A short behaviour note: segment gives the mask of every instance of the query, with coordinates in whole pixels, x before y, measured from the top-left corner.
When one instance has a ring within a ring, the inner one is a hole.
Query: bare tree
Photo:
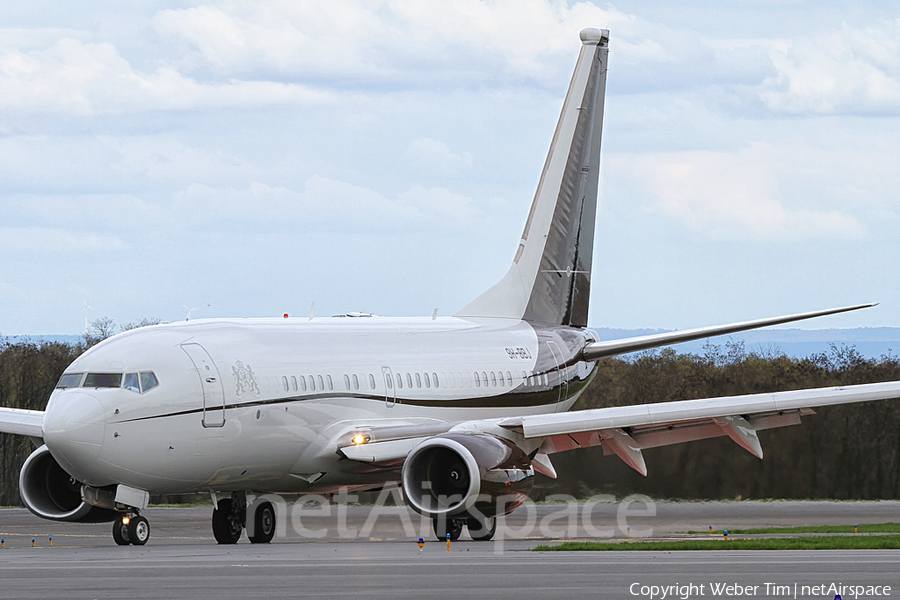
[[[130,330],[142,327],[154,325],[161,323],[160,319],[156,317],[142,317],[138,319],[138,320],[126,323],[120,326],[120,331],[124,332]]]
[[[89,330],[84,333],[83,337],[85,347],[89,348],[93,346],[116,333],[116,325],[113,319],[106,317],[101,317],[91,322]]]

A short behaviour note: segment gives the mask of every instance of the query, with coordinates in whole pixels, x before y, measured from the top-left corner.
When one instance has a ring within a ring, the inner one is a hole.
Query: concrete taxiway
[[[621,540],[629,532],[618,530],[622,503],[586,505],[543,504],[511,515],[498,532],[499,541],[477,543],[464,538],[448,547],[427,535],[426,524],[404,507],[381,507],[383,513],[373,518],[372,506],[331,507],[331,515],[321,506],[306,506],[287,516],[288,525],[272,544],[219,546],[212,541],[209,524],[211,507],[153,508],[143,511],[152,524],[152,540],[144,547],[116,547],[111,538],[109,524],[89,525],[54,523],[37,519],[23,509],[0,509],[0,533],[5,545],[0,551],[0,598],[207,598],[290,597],[440,598],[460,596],[514,598],[648,598],[654,586],[705,585],[694,589],[690,597],[714,597],[710,583],[739,584],[732,597],[756,598],[791,597],[805,585],[865,585],[892,586],[891,596],[900,594],[900,551],[735,552],[623,552],[535,553],[527,550],[548,539],[540,533],[541,523],[552,533],[562,533],[574,513],[580,522],[565,537],[585,538],[586,527]],[[635,503],[626,507],[625,527],[658,537],[671,537],[688,530],[805,524],[849,524],[900,520],[900,502],[718,502],[714,503],[652,503],[656,515],[650,515],[650,505]],[[410,526],[427,539],[421,552]],[[799,593],[797,597],[822,598],[827,596]]]

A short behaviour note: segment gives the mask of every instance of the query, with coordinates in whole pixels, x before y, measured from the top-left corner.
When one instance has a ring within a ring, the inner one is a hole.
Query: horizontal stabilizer
[[[664,346],[743,331],[857,310],[877,306],[877,303],[872,303],[789,315],[708,327],[641,336],[617,340],[595,342],[587,345],[582,352],[583,360],[597,360],[604,357],[613,356]]]

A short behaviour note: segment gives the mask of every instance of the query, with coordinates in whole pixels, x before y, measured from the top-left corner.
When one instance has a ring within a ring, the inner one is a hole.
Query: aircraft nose
[[[44,415],[43,426],[44,440],[52,455],[69,474],[82,482],[88,477],[86,471],[98,456],[104,439],[105,431],[104,407],[96,397],[81,391],[68,391],[54,398]]]

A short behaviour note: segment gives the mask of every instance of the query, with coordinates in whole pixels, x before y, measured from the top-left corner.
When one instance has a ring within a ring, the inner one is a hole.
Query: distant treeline
[[[554,481],[539,475],[533,499],[552,494],[569,494],[583,498],[600,492],[615,494],[644,493],[653,497],[694,499],[765,498],[900,499],[900,400],[821,408],[816,415],[803,418],[803,425],[759,432],[766,459],[758,460],[726,437],[643,451],[650,474],[644,479],[614,456],[604,456],[599,448],[556,454],[551,457],[560,477]],[[683,355],[670,349],[643,353],[629,359],[602,359],[596,378],[574,408],[578,409],[807,388],[900,380],[900,359],[891,355],[867,360],[851,347],[834,345],[829,352],[798,359],[781,355],[748,353],[739,342],[722,346],[706,345],[704,355]],[[111,327],[95,336],[86,336],[83,344],[0,342],[0,406],[42,410],[64,368],[89,346],[112,332]],[[18,474],[21,466],[34,447],[29,438],[0,434],[0,505],[19,505]]]
[[[0,406],[37,410],[43,410],[55,385],[63,371],[84,350],[86,346],[55,343],[43,343],[39,345],[28,343],[4,344],[0,345]],[[29,437],[0,434],[0,502],[0,506],[21,505],[18,490],[18,473],[24,461],[35,448]]]
[[[613,455],[604,456],[601,448],[593,448],[552,455],[559,479],[539,481],[536,496],[561,492],[581,497],[600,492],[620,495],[640,492],[656,498],[694,499],[769,498],[900,499],[900,399],[818,408],[816,414],[803,418],[803,424],[759,432],[765,460],[757,459],[726,437],[643,451],[649,476],[641,476]],[[777,354],[746,352],[742,343],[731,343],[721,346],[707,344],[703,355],[681,355],[670,349],[643,353],[630,360],[604,359],[599,364],[599,373],[573,409],[590,408],[900,380],[900,359],[890,354],[867,360],[852,347],[834,344],[830,351],[799,359]]]

